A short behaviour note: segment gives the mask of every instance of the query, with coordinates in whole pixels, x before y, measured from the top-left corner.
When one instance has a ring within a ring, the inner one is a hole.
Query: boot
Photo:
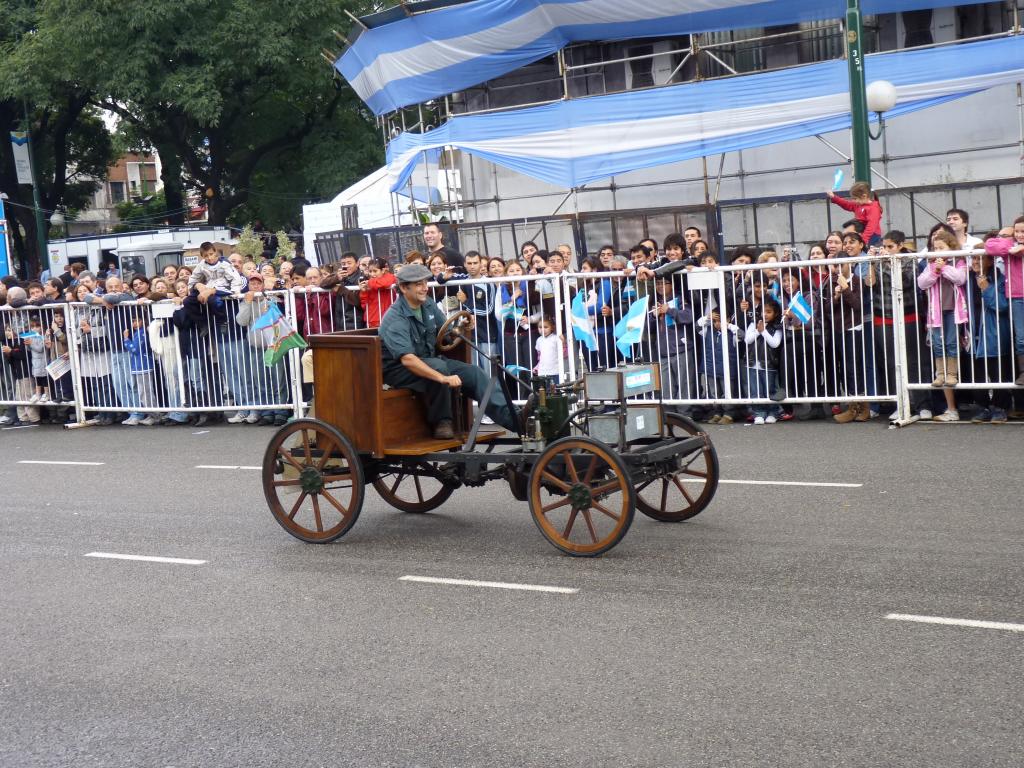
[[[861,402],[856,405],[858,405],[859,411],[854,420],[857,422],[868,422],[871,418],[870,405],[865,402]]]
[[[948,358],[945,358],[945,378],[944,385],[947,387],[953,387],[957,386],[959,382],[958,373],[958,369],[959,359],[956,357],[952,357]]]
[[[946,371],[945,364],[945,358],[936,358],[934,361],[934,366],[936,371],[936,375],[934,379],[931,383],[931,386],[938,388],[945,386]]]
[[[835,422],[843,424],[851,422],[858,417],[861,411],[861,403],[857,402],[852,402],[846,411],[841,412],[833,417]]]
[[[1019,387],[1024,387],[1024,354],[1017,354],[1016,359],[1017,363],[1018,375],[1014,383]]]

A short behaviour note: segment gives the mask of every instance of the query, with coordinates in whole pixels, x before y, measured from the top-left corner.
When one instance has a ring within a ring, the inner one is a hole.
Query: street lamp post
[[[43,214],[37,180],[35,158],[32,150],[31,127],[26,103],[23,102],[26,135],[29,154],[35,219],[38,259],[41,273],[49,270],[49,265],[46,234]]]
[[[853,159],[855,181],[870,183],[871,178],[870,163],[870,142],[868,118],[863,43],[863,26],[859,0],[847,0],[845,43],[849,75]]]

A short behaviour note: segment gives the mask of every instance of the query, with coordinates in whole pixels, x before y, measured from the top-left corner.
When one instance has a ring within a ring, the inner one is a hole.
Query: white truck
[[[115,262],[122,274],[141,272],[149,275],[156,274],[168,263],[183,264],[181,253],[186,250],[197,250],[202,242],[233,243],[232,233],[228,227],[198,227],[182,226],[136,232],[96,236],[83,236],[48,242],[48,250],[51,274],[59,275],[72,263],[84,263],[92,272],[100,272],[104,265]]]

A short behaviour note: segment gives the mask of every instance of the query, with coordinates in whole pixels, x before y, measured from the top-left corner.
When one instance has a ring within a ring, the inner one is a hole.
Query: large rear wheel
[[[358,519],[364,497],[364,482],[361,461],[351,443],[334,427],[314,419],[300,419],[285,425],[275,433],[265,453],[262,469],[262,477],[265,496],[274,518],[286,531],[300,540],[312,543],[327,543],[344,535]]]
[[[604,444],[587,437],[569,437],[550,443],[537,459],[529,476],[529,499],[531,515],[544,537],[557,548],[573,556],[597,556],[614,547],[628,531],[635,512],[635,495],[628,471],[619,456]]]
[[[636,506],[642,513],[656,520],[667,522],[679,522],[692,518],[705,509],[715,495],[719,480],[719,469],[717,453],[708,436],[693,420],[681,414],[666,412],[665,417],[666,432],[669,437],[679,440],[696,436],[705,438],[703,447],[690,455],[679,457],[676,468],[660,477],[643,481],[636,488]]]

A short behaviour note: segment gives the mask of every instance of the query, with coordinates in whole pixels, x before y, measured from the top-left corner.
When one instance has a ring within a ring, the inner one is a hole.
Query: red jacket
[[[832,195],[831,202],[848,211],[853,212],[856,219],[864,223],[865,227],[862,238],[867,245],[873,236],[882,236],[880,224],[882,209],[879,201],[875,200],[868,203],[862,203],[835,195]]]
[[[369,290],[360,292],[360,299],[364,312],[364,316],[367,326],[371,328],[379,327],[383,316],[393,303],[395,296],[393,290],[397,283],[396,277],[390,273],[386,273],[377,278],[371,278],[367,281]]]

